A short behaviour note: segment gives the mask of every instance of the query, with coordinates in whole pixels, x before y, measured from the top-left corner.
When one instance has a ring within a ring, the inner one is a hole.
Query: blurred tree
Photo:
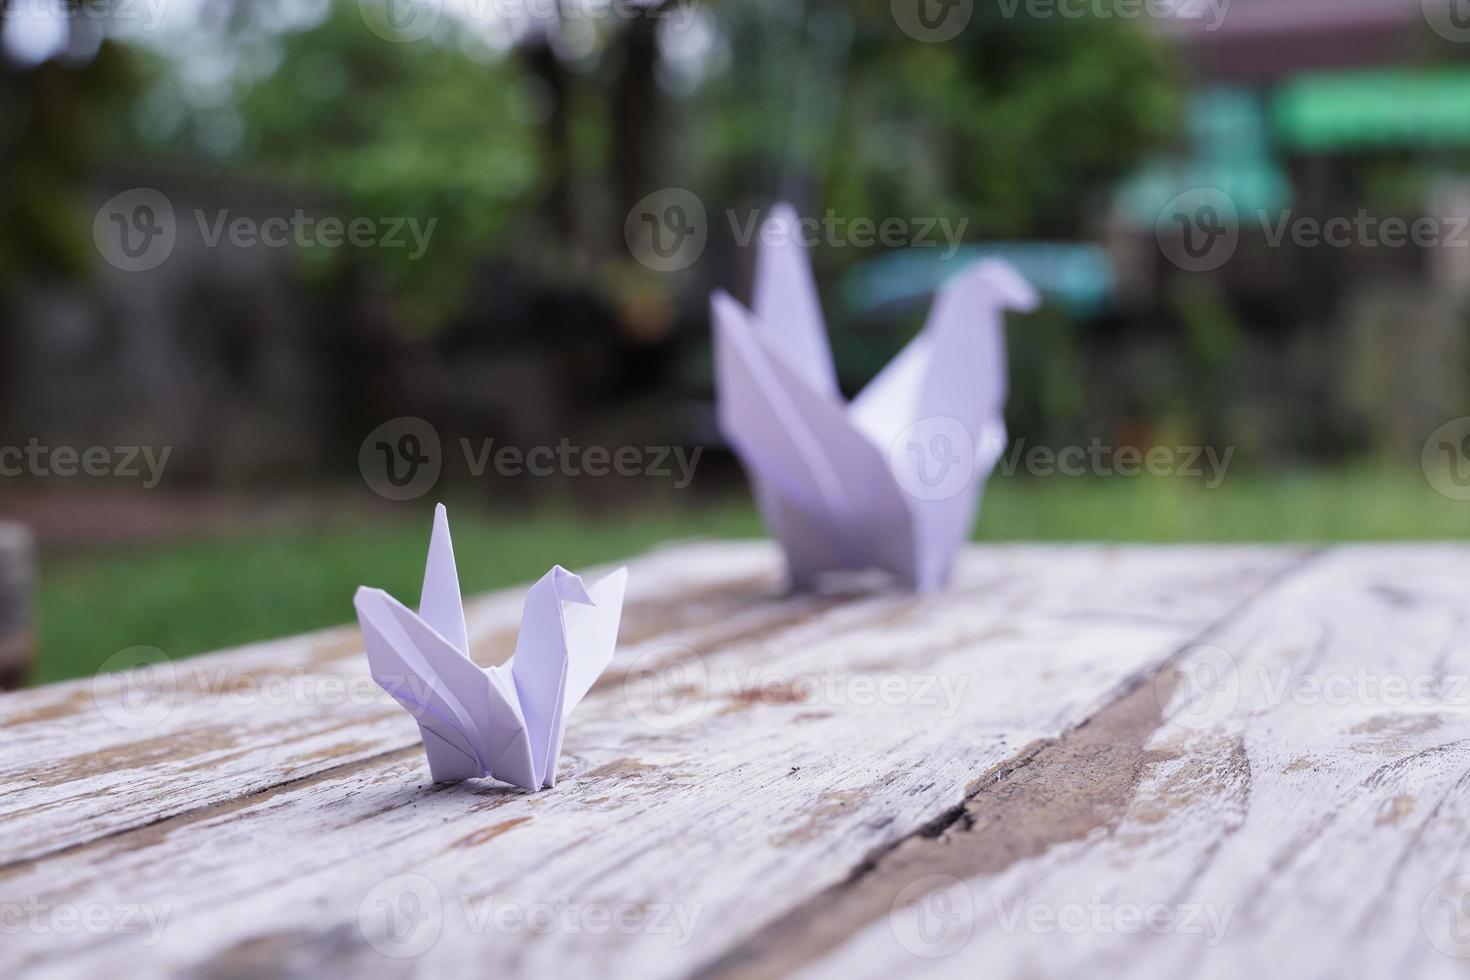
[[[73,277],[84,274],[90,264],[90,209],[84,195],[83,180],[110,152],[119,137],[125,108],[138,89],[139,79],[134,54],[126,48],[103,40],[99,24],[76,17],[60,51],[38,63],[24,62],[0,49],[0,229],[0,299],[25,278]],[[0,28],[5,28],[13,17],[12,0],[0,0]]]
[[[410,250],[372,249],[365,256],[317,252],[309,257],[325,264],[365,260],[386,277],[388,286],[422,311],[415,320],[432,325],[454,315],[476,257],[503,242],[502,234],[544,180],[535,127],[539,95],[510,63],[472,43],[391,43],[367,30],[354,4],[337,4],[317,27],[280,36],[277,66],[268,74],[243,86],[238,103],[242,135],[228,162],[232,167],[326,196],[342,213],[435,222],[429,254],[415,259]]]
[[[794,4],[758,1],[720,6],[719,25],[729,44],[728,69],[714,76],[697,97],[697,116],[711,121],[705,156],[717,186],[770,194],[775,188],[751,186],[750,173],[767,182],[775,164],[787,192],[806,190],[815,205],[846,215],[939,215],[971,218],[970,233],[980,237],[1077,237],[1087,234],[1095,196],[1173,135],[1181,111],[1163,47],[1136,22],[1093,17],[1033,19],[1024,5],[976,4],[968,27],[942,44],[917,41],[898,28],[890,0],[810,0]],[[720,169],[721,160],[733,162],[740,170]]]

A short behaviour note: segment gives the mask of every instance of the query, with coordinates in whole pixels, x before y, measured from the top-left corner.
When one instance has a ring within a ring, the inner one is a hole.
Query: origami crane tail
[[[449,527],[446,508],[441,503],[436,506],[434,525],[431,536],[422,588],[419,611],[422,618],[453,646],[467,655],[469,651],[462,597]]]

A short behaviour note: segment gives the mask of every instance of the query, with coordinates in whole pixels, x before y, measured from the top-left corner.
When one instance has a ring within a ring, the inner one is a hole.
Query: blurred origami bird
[[[515,653],[504,665],[483,669],[470,660],[461,593],[445,509],[441,503],[436,510],[418,614],[382,590],[361,586],[354,598],[372,676],[419,724],[433,779],[443,783],[488,775],[528,790],[553,786],[568,716],[610,662],[615,646],[627,578],[627,568],[619,569],[587,589],[580,578],[557,565],[529,588]]]
[[[940,589],[948,582],[957,551],[970,537],[983,485],[1007,442],[1003,413],[1007,387],[1003,315],[1006,310],[1030,312],[1038,306],[1038,294],[1007,262],[983,260],[946,283],[938,292],[925,327],[849,405],[841,395],[809,259],[799,237],[796,212],[782,204],[761,227],[752,312],[721,291],[712,297],[719,425],[749,474],[765,522],[784,549],[794,587],[811,588],[817,576],[828,570],[883,568],[920,593]]]

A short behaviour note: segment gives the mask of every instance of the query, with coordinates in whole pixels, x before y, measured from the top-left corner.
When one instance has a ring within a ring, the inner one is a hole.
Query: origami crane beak
[[[1040,305],[1040,296],[1037,290],[1018,273],[1009,263],[993,260],[981,260],[974,269],[964,274],[985,282],[989,287],[1002,308],[1024,313],[1034,312]]]
[[[580,577],[570,572],[560,565],[555,565],[552,570],[553,574],[553,586],[559,600],[595,607],[596,604],[587,591]]]

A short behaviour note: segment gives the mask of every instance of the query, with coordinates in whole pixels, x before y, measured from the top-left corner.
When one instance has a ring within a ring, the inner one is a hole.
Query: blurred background
[[[467,591],[530,580],[549,566],[610,561],[672,538],[762,534],[739,469],[714,427],[707,303],[715,287],[748,299],[754,223],[780,199],[812,218],[812,252],[843,389],[851,396],[921,327],[934,287],[979,256],[1007,257],[1044,292],[1043,309],[1009,321],[1011,448],[989,488],[977,533],[986,540],[1330,540],[1467,536],[1470,518],[1470,0],[0,0],[0,522],[0,672],[10,684],[80,675],[139,644],[177,656],[348,621],[357,583],[416,595],[432,502],[449,501]]]

